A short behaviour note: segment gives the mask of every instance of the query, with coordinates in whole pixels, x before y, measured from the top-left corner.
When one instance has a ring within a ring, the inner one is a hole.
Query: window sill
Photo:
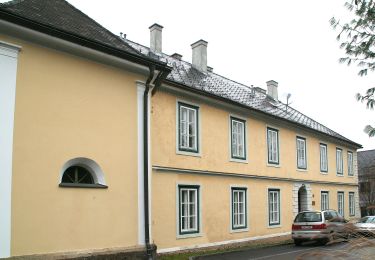
[[[353,178],[356,176],[354,175],[348,175],[348,177]]]
[[[281,228],[281,224],[276,224],[278,225],[268,225],[269,230],[270,229],[277,228]]]
[[[267,167],[271,167],[280,168],[280,164],[275,164],[267,163]]]
[[[344,174],[340,174],[336,173],[336,176],[340,177],[344,177]]]
[[[230,162],[243,163],[248,164],[248,160],[246,159],[240,159],[234,158],[230,158],[229,160]]]
[[[92,188],[107,189],[108,187],[107,185],[99,184],[82,184],[66,183],[61,183],[60,182],[59,187],[66,188]]]
[[[201,233],[191,233],[189,234],[179,234],[177,235],[177,239],[193,238],[197,237],[201,237],[204,235]]]
[[[323,171],[319,172],[323,175],[328,175],[328,172],[321,172]]]
[[[306,173],[309,171],[307,169],[299,168],[297,168],[297,171]]]
[[[249,230],[249,228],[247,227],[245,228],[231,229],[230,228],[230,233],[235,233],[248,232]]]
[[[176,154],[181,155],[191,156],[196,157],[201,157],[201,153],[197,152],[192,152],[186,151],[176,150]]]

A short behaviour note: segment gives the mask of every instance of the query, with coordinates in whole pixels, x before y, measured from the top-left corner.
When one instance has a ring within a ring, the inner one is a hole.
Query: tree
[[[340,58],[340,63],[345,63],[348,65],[355,64],[361,68],[358,74],[361,76],[365,76],[370,71],[375,71],[375,2],[372,0],[353,0],[345,3],[345,7],[352,13],[354,17],[351,21],[342,23],[339,19],[333,18],[329,21],[334,29],[339,29],[340,31],[336,39],[341,42],[339,47],[345,50],[346,57]],[[375,103],[375,86],[367,90],[365,94],[357,93],[356,98],[358,101],[365,102],[368,109],[374,109]],[[364,130],[370,137],[375,136],[375,126],[367,125]]]

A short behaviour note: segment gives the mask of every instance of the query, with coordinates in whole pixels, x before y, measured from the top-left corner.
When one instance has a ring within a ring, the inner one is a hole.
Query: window
[[[269,189],[268,193],[268,197],[269,203],[268,201],[269,217],[269,224],[270,226],[275,225],[279,225],[280,223],[280,190],[278,189]]]
[[[327,149],[327,145],[325,144],[320,144],[320,171],[323,172],[328,172],[328,164]]]
[[[353,192],[349,192],[349,215],[351,216],[355,216],[355,193]]]
[[[83,167],[79,166],[70,166],[64,173],[62,179],[62,183],[66,183],[83,184],[94,184],[94,182],[93,178],[91,174],[88,170]]]
[[[342,216],[344,216],[344,192],[338,192],[337,195],[338,195],[337,199],[338,203],[338,213]]]
[[[107,188],[104,178],[104,174],[98,164],[94,161],[90,159],[86,158],[77,158],[67,161],[63,166],[61,172],[60,182],[59,186],[62,187],[90,188]]]
[[[348,159],[347,157],[348,163],[348,174],[349,176],[353,176],[354,175],[353,166],[353,154],[352,152],[348,152]]]
[[[230,119],[231,123],[231,158],[245,160],[246,158],[246,132],[245,121],[243,120],[231,117]]]
[[[321,210],[325,210],[329,209],[329,192],[327,191],[322,191],[321,194]]]
[[[343,158],[342,149],[338,148],[336,148],[336,162],[337,174],[339,175],[343,175]]]
[[[306,169],[307,167],[306,150],[306,139],[301,137],[297,137],[296,141],[297,153],[297,168],[300,169]]]
[[[242,229],[247,228],[247,208],[246,193],[247,189],[245,188],[233,188],[231,189],[232,219],[232,228],[233,230],[238,229]]]
[[[184,151],[189,152],[198,153],[198,114],[199,108],[195,106],[190,105],[179,102],[178,107],[179,112],[178,115],[178,151]]]
[[[186,234],[199,233],[199,186],[188,186],[178,185],[179,193],[179,234],[181,235]]]
[[[268,156],[268,163],[271,164],[279,164],[279,147],[278,134],[278,130],[271,128],[267,128],[267,136]]]

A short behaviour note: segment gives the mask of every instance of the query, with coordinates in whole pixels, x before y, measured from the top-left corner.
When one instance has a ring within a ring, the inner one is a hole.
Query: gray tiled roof
[[[243,105],[251,109],[268,114],[311,129],[331,136],[360,147],[360,145],[350,140],[291,107],[286,108],[285,104],[279,101],[275,101],[254,87],[250,87],[224,77],[215,73],[211,72],[204,73],[192,67],[192,64],[182,60],[179,60],[171,56],[161,53],[159,59],[166,61],[168,65],[173,68],[171,72],[167,77],[167,80],[178,84],[182,84],[191,88],[203,91],[215,96]],[[124,41],[142,53],[148,55],[150,51],[149,48],[126,39]]]
[[[371,167],[375,167],[375,150],[368,150],[366,151],[359,151],[357,155],[358,164],[358,168],[359,174],[361,173],[363,169]]]
[[[114,34],[102,26],[94,20],[76,8],[65,0],[14,0],[0,4],[0,13],[3,12],[20,17],[26,21],[30,21],[43,26],[51,31],[62,32],[72,35],[78,39],[86,39],[99,44],[110,47],[138,58],[144,60],[150,61],[151,60],[157,63],[162,64],[159,60],[152,57],[147,57],[136,50],[128,44],[123,42],[120,37]]]

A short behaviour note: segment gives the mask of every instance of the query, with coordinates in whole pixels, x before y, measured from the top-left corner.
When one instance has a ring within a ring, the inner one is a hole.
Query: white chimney
[[[207,44],[209,43],[203,40],[199,40],[191,45],[192,49],[192,63],[193,67],[201,71],[206,72],[207,72]]]
[[[271,80],[266,82],[267,86],[267,95],[271,97],[272,98],[277,101],[278,99],[278,82],[274,81],[275,80]]]
[[[162,51],[162,32],[163,26],[160,25],[156,23],[155,23],[149,27],[150,31],[150,50],[153,52],[157,52],[161,53]]]

